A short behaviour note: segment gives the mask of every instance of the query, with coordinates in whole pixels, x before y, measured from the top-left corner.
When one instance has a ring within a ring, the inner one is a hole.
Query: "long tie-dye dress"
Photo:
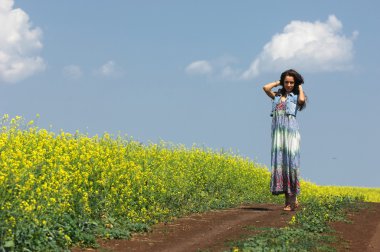
[[[272,168],[270,187],[272,194],[276,195],[286,193],[290,195],[298,195],[300,191],[299,178],[300,154],[300,140],[299,127],[295,116],[286,114],[285,111],[286,105],[286,101],[280,101],[276,106],[274,113],[273,111],[272,126],[272,137],[271,160],[271,170]]]

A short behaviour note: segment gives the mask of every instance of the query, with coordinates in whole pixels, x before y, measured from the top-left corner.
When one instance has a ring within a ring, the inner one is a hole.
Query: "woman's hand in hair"
[[[299,105],[303,105],[305,102],[305,96],[303,90],[302,84],[298,86],[299,91],[299,95],[298,100]]]
[[[274,99],[274,98],[276,94],[276,93],[272,91],[273,88],[278,86],[280,85],[280,81],[278,80],[279,81],[275,81],[267,84],[263,86],[263,89],[266,94],[271,98]]]

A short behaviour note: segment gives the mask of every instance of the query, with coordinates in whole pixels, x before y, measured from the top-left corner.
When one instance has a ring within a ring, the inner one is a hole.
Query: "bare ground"
[[[96,249],[73,249],[74,252],[95,251],[103,252],[114,251],[209,251],[229,251],[231,242],[240,240],[253,235],[256,231],[250,227],[282,227],[287,225],[291,218],[294,212],[284,212],[281,205],[269,204],[253,204],[230,209],[211,211],[200,214],[193,214],[189,216],[177,219],[169,223],[161,223],[153,226],[151,232],[133,235],[132,239],[128,240],[99,240],[100,248]],[[335,245],[338,251],[380,251],[380,203],[363,203],[361,210],[348,213],[350,223],[338,222],[330,225],[336,230],[339,240]]]

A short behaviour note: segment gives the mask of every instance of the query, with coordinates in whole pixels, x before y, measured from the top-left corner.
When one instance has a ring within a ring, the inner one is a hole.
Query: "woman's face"
[[[293,76],[286,76],[284,80],[284,87],[287,92],[291,92],[294,88],[295,83],[294,78]]]

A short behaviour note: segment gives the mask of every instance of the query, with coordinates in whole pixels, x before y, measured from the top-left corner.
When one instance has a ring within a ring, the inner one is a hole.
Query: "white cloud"
[[[108,62],[101,66],[99,70],[99,73],[105,76],[107,76],[111,75],[115,73],[115,63],[112,61],[108,61]]]
[[[98,74],[102,76],[109,77],[118,77],[122,75],[123,73],[123,71],[118,67],[114,61],[110,60],[101,66],[96,72]]]
[[[342,27],[342,23],[332,14],[326,22],[317,21],[313,23],[300,21],[293,21],[286,25],[282,33],[274,35],[271,41],[266,44],[257,58],[253,60],[249,68],[241,74],[241,78],[246,79],[250,79],[256,77],[262,72],[281,71],[288,68],[295,68],[301,71],[315,72],[339,71],[352,69],[352,61],[354,53],[353,48],[353,41],[358,35],[357,31],[353,32],[352,37],[346,37],[341,33]]]
[[[73,65],[68,65],[63,68],[63,75],[70,79],[78,79],[82,77],[83,75],[83,73],[80,67],[81,66]]]
[[[201,60],[193,62],[187,66],[185,70],[187,74],[194,75],[204,75],[212,73],[213,69],[212,64],[211,66],[210,62],[204,60]]]
[[[224,55],[218,58],[206,61],[207,60],[202,60],[196,61],[188,65],[185,70],[187,74],[194,75],[208,75],[216,79],[220,79],[227,80],[225,79],[234,80],[239,79],[242,72],[240,68],[235,68],[238,61],[236,58],[229,55]]]
[[[0,81],[9,82],[16,82],[24,79],[36,73],[45,69],[45,64],[43,59],[38,54],[43,46],[41,42],[42,33],[41,29],[37,27],[33,28],[29,19],[29,16],[22,10],[18,8],[13,9],[14,1],[12,0],[1,0],[0,5]]]

